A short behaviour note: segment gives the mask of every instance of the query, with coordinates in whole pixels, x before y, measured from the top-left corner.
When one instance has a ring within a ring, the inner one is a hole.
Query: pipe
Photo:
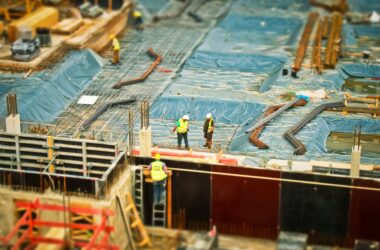
[[[303,98],[297,98],[287,103],[276,111],[258,122],[254,125],[245,131],[245,133],[248,133],[256,129],[270,121],[274,118],[276,117],[292,106],[294,105]]]
[[[261,149],[267,149],[270,147],[260,140],[258,138],[265,126],[265,124],[261,126],[252,131],[252,133],[249,138],[249,141],[257,147]],[[285,105],[286,104],[279,104],[281,105],[270,106],[265,112],[263,118],[267,117],[268,116],[276,111]],[[293,107],[302,106],[306,105],[307,101],[306,99],[301,98],[300,100],[290,107]]]
[[[155,58],[155,60],[147,70],[139,77],[134,79],[123,81],[120,82],[113,85],[112,88],[117,89],[118,89],[126,85],[128,85],[145,81],[146,79],[160,63],[162,59],[162,56],[159,55],[154,52],[153,49],[149,48],[147,52],[149,55],[150,56]]]
[[[306,148],[304,144],[299,141],[295,136],[296,133],[300,131],[303,127],[316,117],[316,116],[324,111],[324,110],[329,109],[335,108],[344,107],[344,102],[334,102],[332,103],[325,103],[318,106],[308,114],[298,123],[289,129],[284,133],[283,137],[287,140],[295,147],[294,154],[298,155],[302,155],[306,153]]]

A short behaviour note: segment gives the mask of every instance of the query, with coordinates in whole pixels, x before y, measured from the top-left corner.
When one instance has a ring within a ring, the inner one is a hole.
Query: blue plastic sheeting
[[[154,14],[160,11],[161,10],[167,5],[170,0],[139,0],[137,1],[144,5],[145,8],[149,10],[149,12]]]
[[[352,133],[357,126],[361,125],[362,133],[375,134],[380,134],[380,119],[368,119],[368,116],[363,115],[345,116],[338,113],[324,113],[313,120],[304,127],[296,136],[306,147],[307,151],[305,155],[297,156],[293,155],[294,148],[282,137],[286,130],[290,128],[299,121],[318,104],[309,105],[305,108],[295,108],[287,111],[280,116],[276,118],[266,126],[259,138],[269,146],[270,150],[261,150],[251,144],[248,139],[250,135],[245,133],[245,130],[257,122],[257,119],[252,118],[237,130],[228,150],[234,153],[258,157],[254,160],[250,157],[245,164],[252,165],[262,164],[263,159],[270,159],[272,158],[279,159],[308,160],[315,159],[350,162],[350,155],[343,155],[327,152],[326,143],[328,137],[331,132],[345,132]],[[380,159],[379,155],[373,154],[367,154],[361,158],[363,163],[380,163]]]
[[[217,100],[208,98],[198,97],[170,96],[168,97],[162,96],[155,102],[150,111],[150,118],[155,119],[176,120],[182,117],[183,115],[188,114],[191,120],[199,121],[203,121],[207,113],[211,113],[213,115],[215,122],[227,124],[240,124],[246,122],[247,117],[255,117],[260,114],[264,106],[263,104],[248,102],[241,102],[229,100],[223,100],[221,99]]]
[[[301,20],[293,18],[272,17],[266,16],[248,16],[244,15],[230,14],[220,22],[218,26],[226,30],[231,32],[246,31],[250,31],[254,33],[260,33],[269,37],[285,35],[293,34],[296,29],[296,31],[301,27],[302,23]]]
[[[310,7],[309,1],[301,0],[248,0],[238,0],[235,5],[241,6],[245,6],[249,9],[252,9],[252,5],[258,8],[277,9],[289,10],[296,11],[307,11],[311,8]]]
[[[3,78],[12,78],[16,81],[10,84],[4,83],[0,83],[0,102],[6,104],[6,93],[13,92],[17,94],[18,104],[18,110],[21,116],[22,121],[39,122],[43,122],[48,123],[53,121],[59,114],[87,85],[96,74],[101,70],[102,66],[101,58],[96,54],[89,50],[82,50],[68,55],[62,63],[61,63],[51,72],[44,71],[33,75],[25,80],[19,75],[14,75],[0,76],[0,80]],[[0,116],[6,116],[6,105],[0,105]]]
[[[305,144],[307,148],[310,152],[305,155],[310,157],[311,155],[325,159],[335,160],[339,160],[349,162],[352,157],[349,155],[344,155],[329,153],[327,152],[326,143],[328,136],[331,132],[340,132],[353,133],[356,127],[361,127],[362,133],[367,134],[380,134],[380,120],[376,119],[368,119],[368,116],[345,116],[322,115],[305,128],[307,130],[313,129],[314,134],[310,136],[309,140],[305,141],[308,144]],[[361,162],[366,163],[380,163],[380,159],[379,155],[374,154],[370,155],[369,153],[362,157]]]
[[[371,64],[359,63],[343,63],[345,64],[340,64],[340,68],[347,74],[350,76],[355,77],[360,77],[379,78],[380,76],[380,65]]]
[[[356,34],[354,29],[352,25],[346,24],[344,24],[343,27],[343,35],[344,41],[346,46],[356,46],[357,44],[357,37],[358,35]]]
[[[293,79],[290,75],[284,76],[280,73],[271,77],[266,80],[260,88],[260,92],[265,92],[270,90],[275,87],[287,88],[294,91],[299,90],[304,90],[306,89],[311,90],[315,90],[323,88],[327,90],[333,90],[337,91],[340,90],[348,77],[349,76],[337,68],[337,70],[325,70],[322,76],[317,73],[315,73],[311,70],[304,70],[299,72],[300,79]]]
[[[380,37],[380,25],[378,24],[368,24],[364,25],[364,24],[362,25],[351,25],[354,30],[355,34],[359,36],[374,37]]]
[[[268,73],[274,72],[279,70],[283,65],[286,59],[279,57],[269,56],[256,54],[252,55],[240,54],[226,54],[222,53],[212,52],[197,51],[187,61],[186,65],[191,67],[207,69],[222,69],[235,70],[243,72]]]
[[[252,53],[250,52],[260,49],[260,46],[272,46],[274,47],[288,45],[293,45],[296,43],[297,37],[302,26],[303,22],[298,18],[290,16],[283,17],[271,16],[260,16],[259,12],[256,16],[250,16],[234,13],[227,16],[209,33],[198,50],[233,52]],[[274,15],[276,13],[270,13]]]
[[[365,12],[370,12],[375,11],[380,12],[380,2],[376,0],[348,0],[349,8],[350,6],[350,11]]]

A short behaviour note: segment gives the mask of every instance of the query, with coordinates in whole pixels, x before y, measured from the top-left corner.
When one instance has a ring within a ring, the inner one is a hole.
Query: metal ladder
[[[159,227],[166,227],[166,190],[163,193],[162,191],[162,196],[160,200],[163,201],[159,204],[157,204],[153,203],[152,216],[152,226]],[[165,189],[166,189],[167,181],[165,178]]]
[[[133,192],[134,202],[137,210],[142,221],[144,222],[144,216],[143,197],[143,188],[144,180],[143,171],[143,167],[141,166],[134,166],[133,171]]]

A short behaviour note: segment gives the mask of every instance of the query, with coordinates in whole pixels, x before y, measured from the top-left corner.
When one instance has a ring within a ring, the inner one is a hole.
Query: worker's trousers
[[[115,64],[119,63],[119,50],[114,50],[113,60],[113,64]]]
[[[160,181],[154,181],[153,184],[153,204],[157,204],[161,203],[161,201],[162,195],[165,190],[165,179],[164,179]]]
[[[182,139],[184,139],[186,149],[187,148],[189,148],[188,141],[188,137],[187,132],[185,133],[177,133],[178,148],[180,148],[182,143]]]

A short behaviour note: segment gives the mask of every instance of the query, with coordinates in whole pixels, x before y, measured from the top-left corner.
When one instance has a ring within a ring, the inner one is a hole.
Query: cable
[[[285,182],[301,184],[303,184],[325,186],[340,188],[355,189],[360,190],[375,191],[379,191],[380,193],[380,188],[375,188],[356,186],[347,185],[339,184],[328,183],[313,181],[307,181],[297,180],[287,179],[272,177],[257,176],[253,175],[235,174],[228,173],[216,172],[200,170],[196,170],[177,168],[169,168],[167,169],[176,171],[185,172],[189,172],[205,174],[217,175],[228,176],[245,178],[256,179],[266,180],[273,181]]]

